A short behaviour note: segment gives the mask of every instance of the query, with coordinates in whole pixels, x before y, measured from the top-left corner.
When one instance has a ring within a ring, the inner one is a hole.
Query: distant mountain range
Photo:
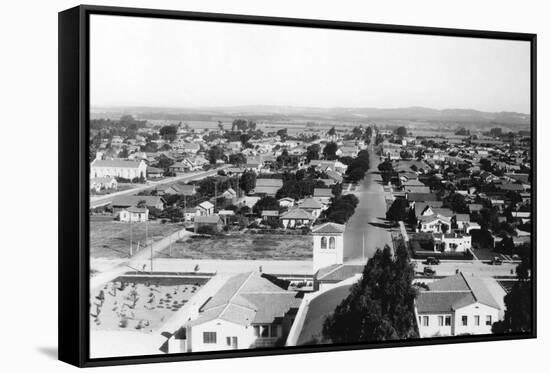
[[[469,109],[444,109],[440,110],[422,107],[388,108],[326,108],[261,105],[250,105],[248,106],[217,107],[175,108],[149,107],[96,107],[91,109],[93,117],[100,115],[115,115],[123,113],[133,114],[143,119],[192,120],[204,120],[225,117],[253,117],[258,120],[283,120],[287,119],[306,120],[336,120],[356,122],[368,120],[404,120],[454,122],[461,123],[495,124],[528,126],[530,122],[530,115],[516,112],[487,112]]]

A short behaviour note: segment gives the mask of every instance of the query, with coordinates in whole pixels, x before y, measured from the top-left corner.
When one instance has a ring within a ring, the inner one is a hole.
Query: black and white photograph
[[[530,42],[522,41],[309,28],[101,15],[90,15],[89,211],[90,279],[89,339],[91,358],[360,343],[446,337],[532,333],[531,241],[532,225],[531,183],[532,179]]]

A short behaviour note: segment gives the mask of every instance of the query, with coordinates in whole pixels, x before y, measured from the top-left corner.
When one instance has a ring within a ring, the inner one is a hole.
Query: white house
[[[338,224],[329,222],[313,228],[311,232],[313,239],[313,271],[316,272],[320,269],[326,267],[336,264],[342,264],[344,259],[343,237],[345,230],[345,225]]]
[[[127,222],[144,222],[148,221],[149,210],[147,208],[131,207],[120,211],[119,215],[120,221]]]
[[[141,177],[146,179],[147,175],[147,165],[143,160],[139,161],[123,160],[109,160],[95,159],[91,164],[91,178],[114,177],[118,177],[130,180]]]
[[[418,224],[417,231],[421,232],[425,232],[440,233],[444,231],[449,233],[451,226],[451,221],[449,218],[442,216],[438,214],[433,214],[435,215],[421,216],[418,220]]]
[[[471,249],[471,237],[470,235],[455,233],[433,233],[434,241],[434,249],[438,251],[445,252],[465,252]]]
[[[491,282],[496,280],[489,278],[476,277],[460,273],[454,276],[447,277],[429,284],[429,289],[421,291],[415,301],[415,311],[418,322],[419,333],[421,338],[442,336],[452,336],[470,334],[491,334],[491,328],[493,323],[499,320],[502,313],[502,301],[497,301],[495,297],[502,297],[503,293],[496,295],[493,291],[499,287],[492,286]]]
[[[197,214],[195,215],[200,216],[208,216],[213,214],[214,212],[214,206],[211,202],[207,201],[205,201],[201,203],[196,207]]]
[[[286,290],[277,284],[276,278],[256,272],[238,274],[231,277],[200,308],[197,316],[185,323],[182,327],[186,332],[174,333],[173,338],[180,338],[179,343],[170,343],[169,346],[176,346],[181,350],[168,352],[188,352],[217,351],[235,349],[245,349],[275,346],[279,341],[284,342],[294,320],[294,316],[300,306],[301,300],[297,292]]]
[[[308,212],[300,208],[296,208],[288,211],[284,213],[279,217],[285,229],[288,228],[297,228],[306,226],[310,226],[315,221],[315,217]]]

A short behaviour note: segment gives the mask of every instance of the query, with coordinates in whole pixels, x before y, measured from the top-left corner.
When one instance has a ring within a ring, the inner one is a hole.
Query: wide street
[[[370,168],[362,182],[358,186],[358,190],[354,193],[359,199],[359,203],[354,214],[350,219],[346,225],[346,230],[344,236],[344,255],[346,261],[362,261],[366,258],[371,257],[375,252],[377,248],[383,248],[386,244],[392,246],[391,233],[384,227],[385,223],[384,219],[386,211],[386,206],[383,187],[381,183],[381,177],[378,173],[379,158],[372,149],[369,149]],[[363,256],[363,244],[364,246],[364,259]]]
[[[184,175],[171,177],[158,181],[149,181],[142,186],[127,190],[100,196],[92,196],[90,199],[90,207],[92,208],[108,204],[112,201],[114,197],[125,195],[132,195],[155,186],[171,183],[179,181],[181,182],[197,180],[217,174],[218,171],[231,166],[229,165],[224,165],[224,166],[207,171],[192,172]]]

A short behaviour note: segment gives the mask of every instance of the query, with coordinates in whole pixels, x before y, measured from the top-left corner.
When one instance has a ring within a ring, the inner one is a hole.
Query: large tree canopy
[[[406,248],[402,245],[397,248],[395,259],[392,257],[391,250],[387,245],[383,250],[379,249],[366,265],[361,280],[351,287],[349,295],[324,322],[323,331],[323,342],[336,343],[346,343],[367,342],[413,338],[418,337],[418,331],[414,313],[414,300],[417,293],[412,284],[414,276],[414,266],[410,263]]]

